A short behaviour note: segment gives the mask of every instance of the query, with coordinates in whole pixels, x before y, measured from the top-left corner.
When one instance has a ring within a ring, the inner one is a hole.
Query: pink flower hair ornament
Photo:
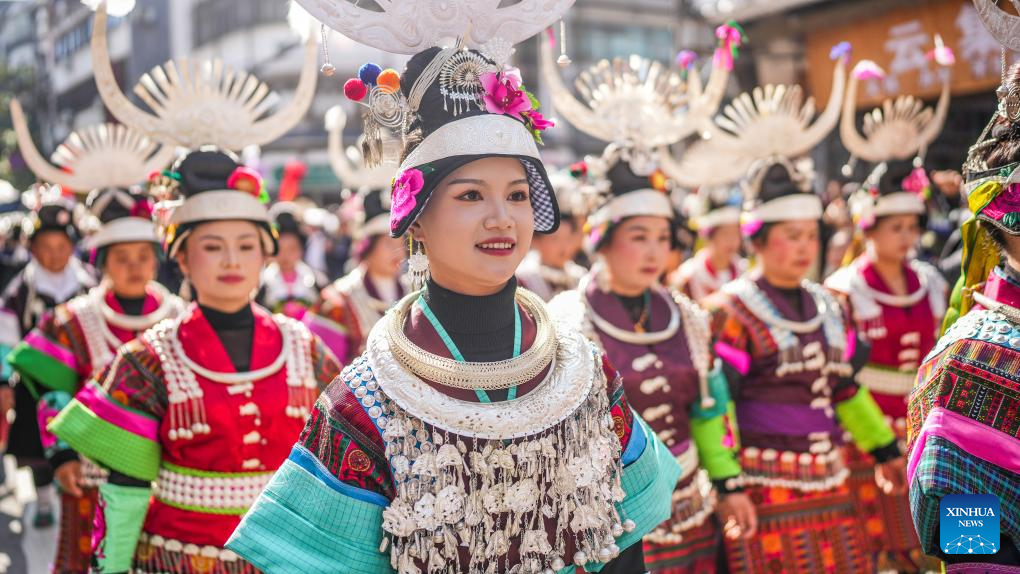
[[[394,180],[391,193],[390,232],[395,232],[403,221],[414,211],[418,204],[417,197],[424,186],[424,175],[418,168],[411,168],[400,173]]]
[[[927,199],[930,195],[931,183],[926,171],[921,167],[916,167],[911,172],[900,184],[903,190],[919,196],[923,199]]]
[[[1010,227],[1016,227],[1020,221],[1020,184],[1013,183],[1008,185],[1005,190],[993,199],[979,214],[994,221],[998,221]]]
[[[532,102],[522,87],[519,72],[515,67],[498,73],[487,72],[480,75],[480,80],[484,91],[483,98],[486,109],[489,113],[507,115],[524,120],[522,113],[532,109]]]
[[[532,134],[537,143],[542,144],[541,132],[555,125],[554,121],[544,117],[539,110],[540,104],[535,96],[525,89],[522,83],[520,73],[517,68],[507,68],[499,73],[487,72],[480,75],[480,79],[483,89],[483,99],[486,111],[493,114],[506,115],[521,120]]]

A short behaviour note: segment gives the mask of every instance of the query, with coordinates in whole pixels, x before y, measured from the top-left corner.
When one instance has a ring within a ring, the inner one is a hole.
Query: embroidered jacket
[[[331,353],[300,323],[253,305],[254,319],[250,372],[238,377],[222,344],[198,306],[192,303],[178,320],[165,320],[119,350],[111,365],[86,385],[48,427],[75,450],[119,474],[144,483],[154,482],[153,495],[113,484],[103,494],[97,518],[97,557],[110,571],[126,570],[139,538],[146,548],[135,556],[136,567],[158,569],[199,555],[212,561],[235,562],[239,559],[221,548],[259,492],[286,457],[292,439],[300,433],[318,390],[335,377],[339,369]]]
[[[885,414],[892,418],[897,428],[905,430],[907,396],[912,388],[921,360],[934,346],[948,300],[947,286],[937,269],[926,263],[914,260],[905,269],[908,294],[902,297],[894,296],[877,272],[866,253],[835,273],[826,280],[825,285],[848,303],[853,321],[859,333],[871,343],[871,352],[868,363],[856,376],[857,383],[868,388]]]
[[[557,328],[557,363],[520,387],[516,400],[479,404],[473,391],[436,386],[410,373],[391,353],[384,319],[371,332],[366,350],[319,399],[300,440],[227,546],[266,572],[388,572],[452,567],[458,573],[489,567],[502,572],[523,561],[562,573],[574,572],[573,560],[591,568],[632,544],[669,516],[670,495],[680,470],[664,446],[630,409],[618,375],[578,333]],[[621,522],[611,526],[615,547],[579,555],[576,532],[605,527],[612,499]],[[415,307],[404,330],[423,350],[450,358],[439,336]],[[522,348],[528,349],[536,340],[536,320],[522,313]],[[587,501],[573,511],[563,504],[566,499]],[[292,533],[279,544],[280,531]]]
[[[742,484],[778,485],[809,490],[824,490],[843,484],[848,474],[839,446],[846,428],[862,451],[891,456],[897,455],[893,434],[869,392],[854,383],[849,359],[855,355],[855,337],[845,324],[842,308],[821,285],[806,282],[796,291],[798,310],[762,278],[744,277],[725,286],[709,305],[715,315],[716,351],[735,377],[732,390],[741,437]]]
[[[730,401],[722,371],[712,368],[711,335],[707,314],[683,295],[660,288],[653,291],[650,301],[648,333],[668,332],[673,318],[680,318],[673,334],[658,343],[646,344],[621,340],[592,323],[592,312],[622,331],[633,332],[633,324],[619,299],[599,289],[594,280],[581,283],[585,291],[583,299],[577,290],[563,293],[550,302],[550,311],[556,317],[582,332],[602,349],[609,361],[618,368],[632,406],[678,460],[682,472],[674,499],[674,509],[672,519],[646,538],[654,542],[667,542],[678,537],[684,531],[701,525],[715,510],[716,494],[708,480],[723,481],[741,474],[731,448],[733,444],[725,414]],[[702,376],[710,388],[709,401],[702,395]]]
[[[990,493],[998,495],[1001,504],[1000,527],[1002,537],[1020,550],[1020,453],[1020,326],[1015,312],[1020,304],[1020,286],[1008,280],[1000,269],[994,269],[984,286],[983,296],[1012,310],[1013,316],[977,305],[949,329],[926,358],[918,374],[916,386],[910,396],[908,424],[908,478],[912,513],[922,547],[927,554],[940,554],[938,531],[941,498],[947,494]]]

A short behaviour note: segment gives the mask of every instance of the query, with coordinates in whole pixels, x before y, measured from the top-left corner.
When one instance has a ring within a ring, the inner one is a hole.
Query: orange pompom
[[[656,170],[649,178],[651,187],[657,191],[666,191],[667,187],[667,178],[665,174],[660,170]]]
[[[382,71],[377,78],[377,84],[382,91],[389,94],[397,92],[400,88],[400,76],[398,72],[391,68],[389,68]]]

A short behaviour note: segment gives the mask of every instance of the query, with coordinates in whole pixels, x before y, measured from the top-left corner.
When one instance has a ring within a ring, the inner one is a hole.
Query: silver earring
[[[414,242],[413,238],[409,238],[410,252],[408,263],[408,271],[410,275],[411,285],[414,290],[419,290],[424,286],[429,274],[429,263],[422,244]]]

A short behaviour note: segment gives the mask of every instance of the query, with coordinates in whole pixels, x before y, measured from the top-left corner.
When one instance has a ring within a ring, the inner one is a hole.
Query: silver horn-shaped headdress
[[[310,32],[304,46],[304,59],[300,79],[291,101],[275,112],[270,113],[278,98],[265,83],[245,72],[235,70],[217,60],[199,62],[186,60],[170,61],[142,76],[132,91],[150,107],[151,113],[138,108],[119,90],[109,57],[106,37],[107,17],[105,2],[97,8],[91,43],[93,68],[97,87],[104,104],[119,121],[161,143],[191,148],[209,144],[222,148],[237,151],[250,144],[260,145],[276,140],[297,124],[307,112],[314,96],[317,79],[316,34]]]
[[[947,115],[950,98],[950,87],[948,74],[943,77],[943,87],[935,109],[925,106],[922,101],[910,95],[903,95],[883,101],[882,106],[874,109],[864,116],[863,135],[856,129],[857,97],[857,87],[863,71],[878,69],[871,61],[862,61],[856,65],[849,81],[840,124],[840,138],[852,157],[874,163],[892,160],[904,160],[915,156],[923,158],[928,146],[941,131]],[[940,65],[948,66],[949,62],[942,61]]]
[[[40,180],[72,190],[83,192],[106,187],[127,187],[145,182],[151,172],[162,170],[173,160],[175,151],[172,146],[162,146],[141,134],[123,125],[103,124],[93,125],[71,133],[52,155],[52,164],[44,158],[33,142],[22,107],[16,98],[11,103],[11,113],[20,151],[29,167]]]
[[[1020,17],[1003,11],[996,6],[996,0],[973,0],[977,12],[984,25],[991,35],[1004,47],[1015,52],[1020,51]],[[1020,14],[1020,0],[1011,0],[1015,10]]]
[[[828,135],[838,122],[846,86],[846,56],[843,52],[837,54],[832,80],[832,88],[825,108],[816,119],[814,97],[805,99],[803,89],[798,85],[767,85],[739,95],[732,101],[706,130],[705,138],[691,146],[679,162],[665,149],[660,155],[660,165],[664,172],[682,186],[691,187],[729,183],[744,178],[754,163],[771,158],[787,158],[791,161],[806,155]]]
[[[345,149],[342,140],[343,130],[347,120],[346,111],[339,105],[328,110],[325,119],[325,125],[328,135],[328,154],[331,167],[345,188],[357,191],[363,188],[377,189],[389,187],[397,169],[400,144],[400,140],[395,136],[383,138],[381,154],[382,162],[372,167],[368,166],[360,146],[350,146]]]
[[[650,150],[678,142],[706,126],[721,103],[729,75],[727,67],[717,62],[707,85],[703,87],[697,69],[692,67],[684,79],[677,70],[672,70],[660,63],[634,55],[627,59],[603,60],[578,75],[575,85],[583,100],[576,98],[562,79],[550,43],[540,38],[541,50],[540,63],[542,78],[549,90],[556,113],[579,130],[604,142]]]
[[[310,15],[323,24],[360,43],[392,53],[415,54],[433,46],[441,45],[445,39],[460,38],[466,48],[479,50],[498,61],[497,51],[510,51],[513,45],[538,33],[561,17],[573,4],[575,0],[522,0],[507,6],[501,6],[504,0],[439,0],[423,1],[397,0],[375,0],[381,11],[365,8],[347,0],[296,0]]]

